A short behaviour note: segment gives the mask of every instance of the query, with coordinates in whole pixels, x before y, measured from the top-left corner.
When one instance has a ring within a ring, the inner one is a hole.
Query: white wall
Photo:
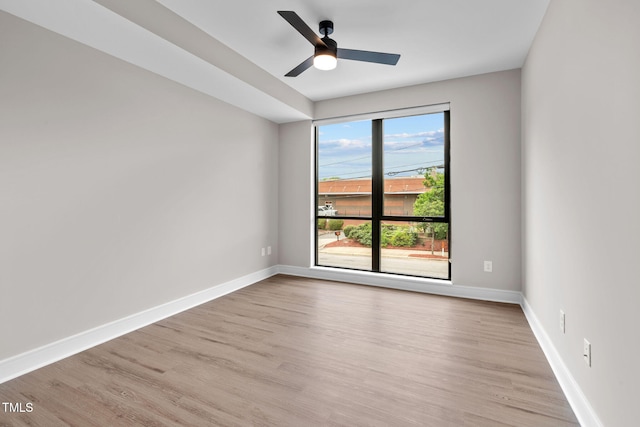
[[[520,291],[521,272],[520,190],[520,70],[508,71],[318,102],[315,115],[316,119],[450,102],[451,112],[452,260],[452,280],[454,284],[514,291]],[[298,124],[281,126],[286,130],[285,139],[281,140],[280,154],[281,176],[296,182],[296,192],[281,191],[281,206],[281,226],[289,224],[281,233],[280,264],[308,267],[311,257],[308,237],[310,230],[308,217],[302,221],[295,215],[308,212],[312,200],[310,178],[313,174],[310,122]],[[493,260],[494,273],[483,273],[483,260]]]
[[[277,264],[278,132],[277,125],[13,17],[0,12],[0,258],[0,360],[160,304]],[[276,250],[271,257],[261,257],[260,248],[271,244]]]
[[[640,60],[640,3],[636,0],[565,0],[552,1],[523,68],[523,159],[524,295],[561,357],[605,426],[636,426],[640,417],[640,317],[638,307],[640,300]],[[592,343],[592,368],[587,367],[582,358],[582,342],[585,337]],[[559,332],[558,319],[560,309],[566,311],[566,335]]]

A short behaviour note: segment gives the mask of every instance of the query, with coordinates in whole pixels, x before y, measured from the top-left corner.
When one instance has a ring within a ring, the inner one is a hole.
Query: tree
[[[419,195],[414,204],[414,216],[431,217],[444,216],[445,205],[444,201],[445,187],[445,177],[443,173],[439,173],[433,168],[428,170],[425,174],[424,186],[430,190]],[[447,223],[422,222],[419,226],[427,235],[431,235],[431,253],[434,254],[435,239],[444,239],[447,237],[448,227]]]

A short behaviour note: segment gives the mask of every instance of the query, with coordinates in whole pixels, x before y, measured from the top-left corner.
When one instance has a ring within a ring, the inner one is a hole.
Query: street
[[[420,258],[409,255],[431,254],[422,250],[402,249],[387,249],[383,248],[381,252],[381,271],[386,272],[428,277],[448,279],[448,260]],[[318,235],[318,265],[367,270],[371,270],[371,248],[363,247],[326,247],[327,244],[337,240],[333,232]]]

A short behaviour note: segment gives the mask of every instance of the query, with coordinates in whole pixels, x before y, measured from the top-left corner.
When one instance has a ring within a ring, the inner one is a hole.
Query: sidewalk
[[[354,256],[371,256],[371,248],[361,247],[323,247],[318,251],[321,253]],[[408,258],[412,255],[418,255],[431,254],[431,251],[404,249],[388,249],[382,248],[381,253],[383,257],[392,258]],[[436,261],[440,260],[445,261],[448,257],[448,253],[444,251],[444,257],[432,259]],[[442,252],[435,251],[434,255],[441,255]]]

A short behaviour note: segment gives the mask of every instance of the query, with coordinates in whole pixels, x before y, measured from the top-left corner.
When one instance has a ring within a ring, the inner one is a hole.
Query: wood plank
[[[211,425],[232,426],[255,425],[358,425],[519,426],[575,426],[579,425],[519,307],[512,305],[453,298],[279,275],[0,385],[0,402],[33,402],[32,413],[4,413],[0,407],[0,426],[113,425]]]

